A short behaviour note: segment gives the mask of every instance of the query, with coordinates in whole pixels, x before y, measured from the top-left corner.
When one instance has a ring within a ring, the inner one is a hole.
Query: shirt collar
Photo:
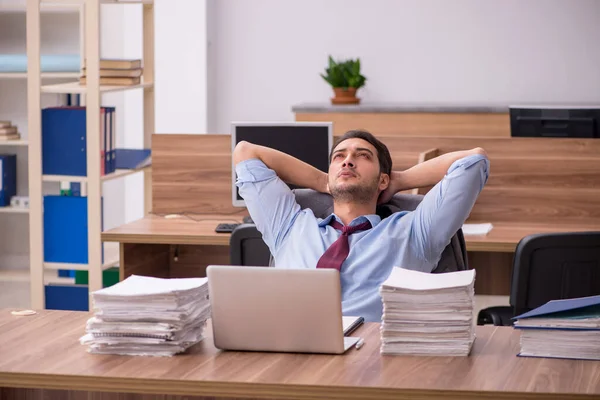
[[[381,222],[381,217],[376,214],[371,214],[367,215],[359,216],[350,222],[349,226],[353,226],[365,222],[368,220],[373,228]],[[324,227],[330,224],[331,220],[335,218],[339,223],[343,223],[339,217],[333,213],[332,213],[318,223],[319,227]]]

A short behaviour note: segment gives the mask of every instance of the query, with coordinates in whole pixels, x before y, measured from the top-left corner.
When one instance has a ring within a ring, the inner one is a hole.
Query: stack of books
[[[16,126],[12,125],[11,121],[0,121],[0,141],[14,140],[18,140],[20,139],[20,135],[18,131]]]
[[[580,298],[561,300],[554,300],[526,313],[515,317],[514,328],[520,330],[520,356],[595,360],[600,360],[600,295]]]
[[[141,59],[100,59],[100,85],[105,85],[124,86],[140,84],[143,70]],[[82,85],[86,85],[86,67],[84,66],[81,71],[80,84]]]
[[[210,315],[210,304],[208,298],[207,278],[194,278],[166,279],[133,275],[119,283],[92,293],[94,316],[87,321],[85,335],[80,338],[80,343],[88,346],[89,353],[150,356],[171,356],[183,352],[203,339],[206,322]]]
[[[389,277],[379,288],[383,303],[383,312],[381,328],[381,354],[431,356],[468,356],[475,340],[473,310],[474,306],[474,286],[475,270],[470,270],[438,274],[424,273],[395,267]]]

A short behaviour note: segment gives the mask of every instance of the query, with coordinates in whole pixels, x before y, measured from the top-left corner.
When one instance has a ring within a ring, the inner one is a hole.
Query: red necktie
[[[333,268],[339,271],[341,268],[342,264],[347,257],[349,252],[348,236],[356,231],[367,230],[371,228],[371,224],[369,221],[353,226],[345,226],[333,219],[332,219],[330,223],[335,229],[343,231],[341,235],[326,251],[319,260],[317,264],[317,268]]]

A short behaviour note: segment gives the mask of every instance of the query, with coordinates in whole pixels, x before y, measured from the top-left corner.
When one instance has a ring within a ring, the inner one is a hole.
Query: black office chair
[[[270,266],[273,262],[269,249],[262,240],[262,236],[253,224],[243,224],[235,228],[230,238],[230,260],[232,265]],[[432,273],[441,273],[468,269],[468,263],[466,247],[462,230],[459,229],[443,252],[440,260]],[[330,195],[307,189],[294,189],[296,200],[302,209],[310,208],[317,217],[324,218],[333,212],[333,201]],[[415,210],[424,195],[396,194],[390,202],[377,208],[377,214],[383,218],[387,217],[395,212]]]
[[[555,300],[589,296],[600,294],[600,232],[571,232],[569,233],[558,233],[536,234],[525,237],[517,244],[513,265],[509,306],[492,307],[481,310],[478,314],[477,325],[492,324],[498,326],[510,326],[514,324],[511,318],[538,307],[551,300]]]
[[[230,239],[230,261],[231,265],[269,266],[271,257],[270,251],[268,247],[262,239],[262,236],[254,224],[242,224],[233,229]]]

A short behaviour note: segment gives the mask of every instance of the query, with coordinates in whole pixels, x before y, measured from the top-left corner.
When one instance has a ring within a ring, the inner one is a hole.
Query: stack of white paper
[[[475,271],[471,270],[437,274],[424,273],[395,267],[390,275],[380,288],[383,305],[383,313],[381,329],[381,354],[390,354],[445,356],[465,356],[469,354],[474,341],[473,311],[474,303],[474,285]]]
[[[133,275],[113,286],[91,293],[95,314],[86,324],[86,333],[79,341],[87,346],[90,353],[108,354],[163,356],[170,356],[184,351],[194,344],[202,340],[206,321],[210,316],[210,304],[208,298],[207,278],[194,278],[166,279]]]

